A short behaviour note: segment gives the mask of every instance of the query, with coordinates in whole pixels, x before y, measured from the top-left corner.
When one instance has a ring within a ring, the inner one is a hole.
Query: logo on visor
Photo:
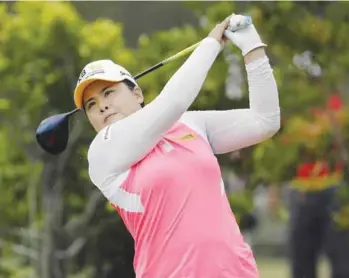
[[[120,75],[122,76],[126,75],[127,76],[132,77],[130,74],[121,70],[120,71]]]
[[[83,69],[78,79],[78,83],[80,83],[82,81],[86,74],[86,70],[84,69]]]
[[[84,80],[94,75],[98,74],[105,73],[103,63],[99,62],[94,62],[96,63],[92,63],[84,68],[79,77],[78,82],[79,83]]]

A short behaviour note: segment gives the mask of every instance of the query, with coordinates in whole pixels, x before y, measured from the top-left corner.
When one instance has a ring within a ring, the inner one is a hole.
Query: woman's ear
[[[142,91],[140,87],[136,86],[133,90],[133,93],[136,98],[138,103],[141,104],[144,102],[144,99]]]

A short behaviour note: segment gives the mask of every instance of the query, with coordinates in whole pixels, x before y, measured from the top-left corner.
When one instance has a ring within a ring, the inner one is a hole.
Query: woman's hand
[[[221,45],[221,47],[224,47],[225,43],[226,43],[227,39],[224,34],[224,32],[229,25],[231,16],[226,17],[221,23],[217,24],[211,31],[208,36],[209,37],[211,37],[217,40]]]
[[[251,25],[233,32],[228,29],[224,31],[224,35],[235,45],[240,49],[245,59],[245,62],[248,63],[251,61],[256,59],[265,55],[264,48],[266,46],[262,41],[254,25],[252,23]],[[244,15],[237,15],[233,14],[230,18],[230,25],[233,26],[237,24],[242,24],[244,20]]]

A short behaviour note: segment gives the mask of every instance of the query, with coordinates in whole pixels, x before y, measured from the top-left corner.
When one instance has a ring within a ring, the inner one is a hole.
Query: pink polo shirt
[[[135,242],[134,268],[137,278],[255,278],[259,277],[252,251],[244,241],[228,202],[225,192],[220,169],[215,154],[229,152],[255,144],[271,137],[279,128],[280,120],[277,88],[268,59],[264,57],[246,66],[248,76],[250,100],[250,108],[224,111],[198,111],[186,112],[198,93],[209,69],[220,51],[220,45],[213,39],[207,37],[169,81],[159,96],[144,108],[129,116],[108,126],[98,133],[91,145],[88,153],[90,178],[116,209]]]

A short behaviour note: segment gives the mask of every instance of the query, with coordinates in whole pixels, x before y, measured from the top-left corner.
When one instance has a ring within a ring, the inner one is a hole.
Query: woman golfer
[[[143,107],[143,93],[127,70],[109,60],[101,60],[90,63],[83,69],[75,91],[74,98],[77,107],[85,109],[88,119],[98,133],[91,144],[88,152],[89,174],[92,181],[116,209],[135,242],[134,268],[137,278],[254,278],[259,277],[252,251],[243,239],[225,194],[219,165],[215,155],[234,151],[258,143],[271,137],[278,131],[280,124],[278,93],[277,86],[261,39],[253,25],[235,32],[224,32],[231,22],[242,20],[243,16],[233,15],[216,26],[172,77],[158,96],[150,103]],[[208,72],[228,37],[241,50],[246,66],[249,88],[250,108],[222,111],[187,111],[199,93]]]

